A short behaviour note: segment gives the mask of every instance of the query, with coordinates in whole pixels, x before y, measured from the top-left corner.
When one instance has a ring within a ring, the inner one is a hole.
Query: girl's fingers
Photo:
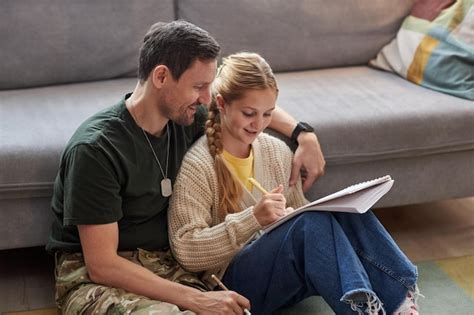
[[[283,191],[283,185],[281,184],[279,185],[273,189],[270,193],[275,194],[281,194]]]

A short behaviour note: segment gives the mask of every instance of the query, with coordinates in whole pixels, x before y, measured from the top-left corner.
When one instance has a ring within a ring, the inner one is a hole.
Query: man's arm
[[[297,138],[298,146],[295,152],[290,179],[290,186],[294,186],[303,168],[305,170],[305,174],[303,174],[303,190],[307,191],[318,178],[324,174],[325,161],[319,142],[315,133],[309,132],[301,132]],[[295,119],[279,107],[276,107],[269,127],[277,131],[290,138],[293,131],[297,124]]]
[[[243,308],[251,309],[249,301],[245,298],[232,291],[217,291],[205,292],[170,281],[160,277],[143,267],[135,264],[117,255],[119,229],[116,222],[102,225],[78,225],[79,233],[85,261],[90,278],[96,283],[112,287],[116,287],[157,300],[177,305],[181,310],[190,310],[198,314],[243,314]]]

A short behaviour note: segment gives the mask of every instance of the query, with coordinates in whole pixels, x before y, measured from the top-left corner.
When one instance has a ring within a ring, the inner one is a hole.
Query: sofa
[[[413,0],[308,1],[260,0],[144,0],[138,1],[116,0],[95,1],[79,0],[3,0],[0,6],[0,122],[0,249],[42,246],[46,243],[51,221],[50,200],[61,153],[68,139],[83,120],[97,111],[116,102],[135,87],[139,46],[145,33],[153,22],[184,19],[209,31],[222,46],[222,55],[244,50],[258,52],[267,59],[276,73],[280,91],[278,104],[298,120],[309,122],[315,129],[327,161],[325,174],[307,193],[308,200],[315,199],[354,183],[389,174],[395,179],[395,186],[376,206],[387,207],[474,195],[474,102],[424,88],[409,82],[393,74],[371,68],[368,63],[386,43],[392,39],[413,4]]]

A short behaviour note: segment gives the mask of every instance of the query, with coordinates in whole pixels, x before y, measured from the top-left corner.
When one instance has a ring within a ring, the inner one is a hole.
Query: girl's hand
[[[279,219],[287,214],[287,209],[293,209],[291,208],[286,208],[286,199],[282,193],[283,191],[283,186],[279,185],[270,192],[264,195],[254,208],[253,211],[255,216],[257,220],[261,226],[265,226]]]

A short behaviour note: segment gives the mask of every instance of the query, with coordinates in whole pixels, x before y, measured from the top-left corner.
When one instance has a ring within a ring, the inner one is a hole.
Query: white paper
[[[267,233],[293,217],[305,211],[330,211],[337,212],[364,213],[370,209],[374,204],[390,190],[394,182],[388,174],[386,176],[353,185],[334,193],[319,199],[299,208],[277,221],[265,227],[263,231]]]

